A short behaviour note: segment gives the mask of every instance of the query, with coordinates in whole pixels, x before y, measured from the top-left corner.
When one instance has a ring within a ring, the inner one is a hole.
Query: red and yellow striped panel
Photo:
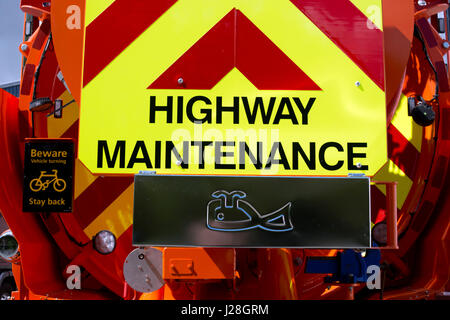
[[[117,160],[112,168],[98,163],[99,140],[106,140],[112,149],[118,140],[127,140],[126,159],[130,158],[135,143],[144,139],[152,153],[156,153],[155,141],[162,141],[165,154],[170,153],[163,141],[172,141],[181,135],[186,139],[195,139],[196,127],[179,121],[187,115],[177,118],[177,124],[165,120],[151,127],[148,122],[148,107],[150,94],[158,98],[182,96],[187,100],[198,96],[223,97],[228,106],[235,96],[261,97],[267,101],[273,97],[289,99],[313,99],[318,101],[309,122],[304,120],[301,126],[262,122],[259,118],[254,122],[236,124],[236,118],[225,117],[222,125],[203,123],[201,129],[211,134],[214,130],[226,137],[230,130],[243,130],[244,142],[250,142],[254,130],[264,129],[273,139],[266,142],[264,154],[268,154],[272,143],[279,138],[289,146],[300,140],[304,145],[334,143],[346,146],[350,142],[369,146],[364,161],[371,165],[358,171],[373,175],[384,163],[386,158],[383,56],[383,39],[381,15],[381,0],[360,2],[347,0],[329,1],[322,0],[308,1],[262,1],[240,0],[233,1],[169,0],[154,2],[116,0],[102,3],[86,2],[86,26],[79,144],[79,159],[95,174],[132,174],[142,170],[153,169],[153,163],[141,159],[130,166],[119,166]],[[348,175],[347,164],[333,170],[321,165],[311,169],[303,165],[293,170],[286,165],[265,171],[249,166],[243,171],[225,171],[214,166],[214,159],[205,159],[206,168],[191,166],[188,171],[181,167],[155,166],[159,173],[194,174]],[[345,150],[327,152],[328,163],[339,163]],[[189,155],[191,164],[199,164],[196,154],[193,150]],[[281,101],[278,112],[283,120],[290,116],[280,110],[286,106]],[[285,149],[287,159],[293,159],[295,151]],[[181,87],[177,81],[182,76],[185,81]],[[177,149],[183,143],[174,141]],[[237,151],[232,161],[238,162]],[[217,116],[215,110],[211,110],[213,118]]]
[[[202,44],[200,40],[204,38],[218,22],[236,18],[242,24],[251,23],[247,30],[251,31],[254,24],[261,33],[263,39],[268,38],[280,48],[290,61],[301,67],[291,78],[304,80],[303,85],[311,85],[310,89],[327,88],[316,75],[335,65],[341,73],[357,75],[365,83],[382,91],[384,82],[382,70],[382,49],[374,44],[382,38],[381,1],[376,0],[298,1],[265,1],[263,5],[255,5],[255,1],[239,1],[229,2],[212,3],[208,1],[158,1],[150,14],[139,6],[141,1],[109,0],[86,5],[86,46],[83,90],[89,93],[89,86],[94,82],[110,77],[111,72],[129,63],[129,59],[158,60],[158,68],[141,70],[145,77],[138,76],[139,83],[145,88],[155,86],[163,87],[167,84],[172,66],[177,64],[183,65],[188,56],[183,56],[189,49]],[[75,217],[89,238],[102,229],[111,230],[118,238],[131,228],[132,220],[133,186],[132,176],[94,176],[77,158],[75,170]],[[399,209],[402,205],[411,187],[415,167],[409,163],[419,156],[421,131],[407,115],[406,97],[402,97],[398,110],[388,130],[388,146],[389,160],[374,177],[375,180],[399,180]],[[64,108],[63,119],[48,118],[48,133],[50,137],[77,136],[79,121],[79,112],[77,103],[73,103]],[[288,30],[296,37],[310,39],[319,37],[325,46],[312,41],[310,50],[298,57],[293,53],[298,47],[282,34]],[[252,61],[243,65],[240,71],[244,76],[231,74],[236,79],[248,80],[258,88],[260,78],[255,67],[244,70]],[[347,34],[332,23],[336,21],[352,21],[362,27],[363,34]],[[165,49],[151,52],[139,52],[139,42],[165,43]],[[130,29],[117,22],[125,18],[121,13],[134,7],[135,21]],[[181,16],[188,21],[195,21],[199,13],[204,15],[207,11],[206,23],[200,24],[190,23],[189,27],[176,23]],[[303,63],[312,53],[323,57],[320,63],[308,64]],[[96,85],[92,87],[106,96],[115,88]],[[302,29],[291,21],[299,21],[314,32],[305,35]],[[383,188],[374,187],[373,197],[383,199]],[[67,91],[61,95],[65,105],[73,99]],[[328,50],[335,50],[338,60],[330,60]],[[218,82],[210,84],[199,83],[199,87],[220,84],[220,77]],[[276,17],[270,21],[266,19],[268,12]],[[89,39],[98,39],[100,34],[102,39],[99,43]],[[280,52],[268,53],[277,57]],[[153,32],[146,31],[151,24]],[[130,74],[136,74],[136,70],[130,70]],[[329,46],[330,40],[335,46]],[[317,34],[317,27],[322,31]],[[263,88],[267,82],[262,81]]]

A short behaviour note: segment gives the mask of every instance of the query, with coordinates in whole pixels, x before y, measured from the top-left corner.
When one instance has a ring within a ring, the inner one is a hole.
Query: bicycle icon
[[[53,185],[53,189],[58,192],[63,192],[66,188],[66,181],[57,177],[58,170],[52,170],[53,173],[49,173],[46,171],[41,171],[40,174],[39,178],[32,179],[29,186],[32,191],[37,192],[46,190],[49,186],[51,184]],[[40,179],[43,179],[43,178],[47,179],[44,182]]]

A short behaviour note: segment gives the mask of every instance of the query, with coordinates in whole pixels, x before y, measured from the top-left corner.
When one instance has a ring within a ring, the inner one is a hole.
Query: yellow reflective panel
[[[372,176],[387,160],[384,93],[320,30],[289,1],[259,1],[214,2],[197,0],[178,2],[140,36],[82,90],[83,104],[80,119],[79,157],[93,173],[135,173],[141,170],[155,170],[159,173],[194,174],[265,174],[288,175],[346,175],[350,172],[362,172]],[[151,90],[145,89],[233,8],[233,4],[241,11],[323,90],[319,91],[258,90],[237,69],[233,69],[211,90]],[[219,100],[226,106],[238,105],[239,121],[235,123],[232,112],[223,112],[219,122],[217,106]],[[173,105],[172,119],[167,124],[167,113],[161,111],[149,112],[157,106],[169,105],[171,100]],[[260,110],[254,114],[259,105],[263,105],[267,113],[270,105],[273,112],[263,120]],[[188,166],[179,165],[182,159]],[[187,104],[192,107],[189,114]]]

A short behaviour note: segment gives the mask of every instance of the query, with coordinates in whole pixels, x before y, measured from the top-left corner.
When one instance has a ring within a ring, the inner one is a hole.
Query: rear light
[[[18,243],[16,239],[10,230],[6,230],[0,237],[0,258],[1,258],[9,262],[14,262],[19,256],[19,247]]]
[[[93,243],[94,249],[98,252],[102,254],[109,254],[113,252],[116,246],[116,238],[112,232],[106,230],[102,230],[95,235],[93,239]]]

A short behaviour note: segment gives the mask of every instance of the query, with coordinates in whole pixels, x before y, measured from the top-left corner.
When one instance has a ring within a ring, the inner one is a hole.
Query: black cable
[[[419,29],[415,23],[414,28],[414,36],[416,36],[422,44],[424,54],[425,54],[427,60],[435,75],[436,84],[435,91],[435,95],[433,99],[437,99],[439,96],[439,92],[438,75],[434,65],[431,60],[427,51],[426,46],[421,33]]]

